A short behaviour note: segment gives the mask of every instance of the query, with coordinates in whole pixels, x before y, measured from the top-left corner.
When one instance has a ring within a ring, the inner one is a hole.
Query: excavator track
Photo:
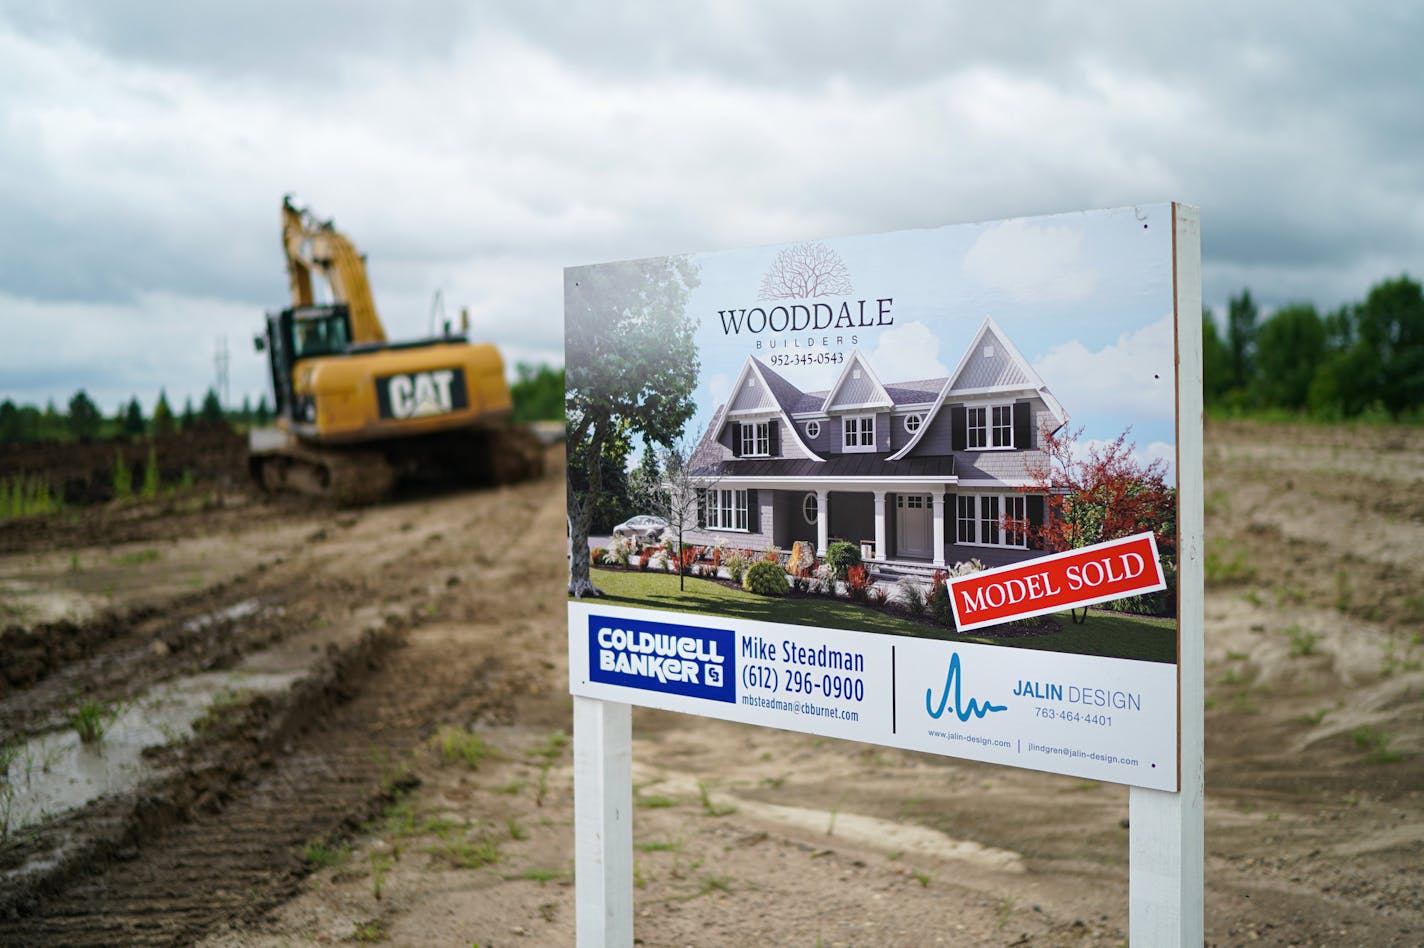
[[[445,435],[385,441],[379,449],[341,449],[313,446],[287,438],[279,445],[251,451],[248,465],[257,484],[268,493],[293,492],[343,506],[375,503],[389,496],[400,477],[431,478],[473,486],[493,486],[517,483],[543,475],[545,444],[527,426],[498,424],[482,426]]]

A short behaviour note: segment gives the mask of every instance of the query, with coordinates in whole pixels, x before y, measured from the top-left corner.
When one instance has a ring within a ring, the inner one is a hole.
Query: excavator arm
[[[349,239],[335,229],[331,221],[319,221],[305,208],[297,204],[292,195],[286,195],[282,205],[282,239],[289,277],[293,308],[315,305],[312,283],[313,272],[317,274],[330,286],[333,301],[348,306],[353,343],[385,343],[387,337],[377,312],[366,273],[364,259]]]

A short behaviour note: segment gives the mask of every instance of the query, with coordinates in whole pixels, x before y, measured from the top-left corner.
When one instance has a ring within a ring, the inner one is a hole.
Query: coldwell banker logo
[[[890,326],[895,323],[891,311],[893,297],[853,300],[854,290],[847,267],[838,253],[820,242],[806,242],[784,248],[777,255],[760,284],[758,299],[768,305],[719,310],[718,315],[725,335],[837,330]],[[803,302],[828,297],[843,297],[839,305],[825,302]]]
[[[635,619],[620,619],[589,615],[589,678],[596,682],[734,703],[736,675],[735,670],[734,635],[731,630],[710,629]]]

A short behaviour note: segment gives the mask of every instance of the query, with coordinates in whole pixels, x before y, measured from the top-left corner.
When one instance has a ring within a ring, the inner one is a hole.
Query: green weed
[[[1374,763],[1393,763],[1403,759],[1400,751],[1388,749],[1393,737],[1381,725],[1363,725],[1351,731],[1351,736],[1357,748],[1367,752],[1368,759]]]
[[[528,840],[529,836],[528,830],[514,818],[512,817],[506,819],[506,827],[511,839],[518,841]]]
[[[498,844],[494,839],[484,838],[472,841],[465,839],[447,839],[441,845],[429,848],[428,852],[458,868],[478,868],[495,863],[501,858]]]
[[[142,485],[140,491],[140,496],[146,500],[152,500],[158,496],[160,485],[160,475],[154,447],[150,446],[143,475]]]
[[[478,769],[481,761],[492,753],[491,749],[480,736],[464,728],[447,725],[442,727],[430,740],[431,746],[438,751],[443,761],[450,763],[462,762],[471,769]]]
[[[1226,585],[1248,582],[1255,578],[1255,570],[1247,561],[1246,551],[1230,549],[1225,541],[1217,540],[1208,543],[1204,560],[1205,580],[1207,585]]]
[[[116,449],[114,465],[111,476],[111,484],[116,500],[125,501],[131,498],[133,494],[132,485],[132,472],[120,449]]]
[[[394,857],[389,854],[379,852],[373,849],[369,853],[372,875],[373,896],[377,901],[382,900],[385,876],[394,863]]]
[[[123,708],[119,705],[108,705],[86,698],[77,707],[66,714],[66,718],[82,742],[88,744],[101,742],[109,729],[122,712]]]
[[[671,841],[652,841],[635,845],[639,851],[646,852],[655,852],[674,851],[678,849],[681,844]]]
[[[521,878],[542,883],[559,880],[565,877],[565,873],[561,871],[549,869],[530,868],[526,870],[521,874]]]
[[[677,802],[671,798],[658,795],[650,795],[652,796],[637,794],[634,799],[635,805],[641,808],[655,809],[660,808],[671,808],[676,806]]]
[[[34,475],[0,479],[0,520],[53,513],[62,507],[60,500],[51,490],[48,481]]]
[[[115,562],[124,566],[136,566],[155,561],[159,559],[161,555],[158,550],[150,548],[122,554],[115,557]]]
[[[539,757],[552,761],[561,756],[564,750],[568,745],[568,737],[563,731],[555,731],[546,736],[543,741],[530,751],[531,756]]]
[[[697,786],[700,800],[705,816],[719,817],[735,813],[737,809],[734,805],[717,805],[711,799],[709,789],[703,781],[697,780]]]
[[[1290,641],[1289,654],[1295,657],[1306,657],[1316,654],[1316,645],[1321,640],[1318,634],[1304,629],[1298,624],[1292,624],[1285,631]]]
[[[314,868],[326,868],[344,865],[349,861],[351,854],[350,844],[346,842],[325,840],[314,840],[308,842],[301,853],[304,861]]]
[[[384,921],[378,918],[354,923],[354,928],[351,939],[359,943],[379,943],[387,940],[389,936]]]

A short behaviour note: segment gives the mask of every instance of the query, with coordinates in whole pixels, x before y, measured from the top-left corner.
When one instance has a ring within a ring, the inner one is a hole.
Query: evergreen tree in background
[[[166,392],[162,388],[153,412],[152,429],[154,434],[160,436],[171,434],[175,427],[174,417],[166,396]]]
[[[214,389],[210,387],[205,394],[202,404],[199,419],[204,425],[217,426],[224,426],[226,422],[221,404]]]
[[[80,388],[69,401],[68,425],[71,435],[78,441],[90,441],[98,435],[102,421],[100,411],[84,390]]]
[[[185,399],[184,408],[179,420],[179,429],[186,432],[192,428],[196,420],[197,416],[193,406],[191,395]]]
[[[1231,387],[1229,360],[1227,349],[1221,340],[1215,320],[1210,310],[1204,309],[1202,319],[1203,349],[1203,383],[1205,404],[1212,405],[1218,403]]]
[[[1228,307],[1226,345],[1228,357],[1230,389],[1243,394],[1249,387],[1255,373],[1255,341],[1257,329],[1256,324],[1258,312],[1249,290],[1243,290],[1240,296],[1230,299]]]
[[[146,432],[146,426],[139,401],[136,396],[131,398],[124,412],[121,430],[123,434],[134,437],[141,436]]]
[[[255,423],[259,425],[263,425],[268,423],[270,416],[269,407],[264,393],[259,399],[255,414]]]

